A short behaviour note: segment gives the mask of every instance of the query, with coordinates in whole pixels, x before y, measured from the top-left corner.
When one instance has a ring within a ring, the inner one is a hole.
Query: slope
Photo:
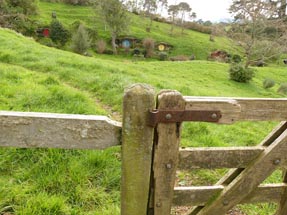
[[[275,90],[281,82],[287,82],[287,69],[282,67],[269,67],[258,70],[255,78],[249,85],[230,81],[227,73],[228,65],[214,62],[199,61],[187,62],[135,62],[131,60],[120,60],[92,58],[82,56],[52,48],[42,46],[34,41],[7,29],[0,29],[0,108],[4,110],[31,111],[41,111],[88,114],[106,114],[101,105],[95,105],[93,101],[97,100],[104,104],[112,107],[112,111],[121,112],[121,104],[124,88],[136,82],[143,82],[154,86],[157,91],[164,89],[177,89],[185,95],[204,96],[281,97]],[[23,214],[51,214],[119,214],[120,148],[115,148],[103,152],[85,151],[0,149],[0,168],[1,172],[0,187],[0,212],[4,208],[6,212],[13,212]],[[182,146],[231,146],[254,145],[266,135],[276,123],[272,122],[240,123],[230,126],[217,126],[200,123],[194,123],[184,124]],[[218,172],[210,174],[198,174],[193,180],[193,184],[207,184],[214,183],[220,175]],[[266,77],[275,79],[277,83],[276,87],[268,90],[263,89],[262,82]],[[272,214],[272,207],[263,207],[259,214]],[[251,209],[250,215],[259,213]]]
[[[235,52],[226,38],[216,37],[215,42],[211,42],[209,39],[209,35],[186,29],[183,35],[181,35],[181,28],[176,27],[173,35],[170,35],[170,30],[171,26],[169,24],[157,22],[153,22],[152,28],[150,33],[146,32],[145,27],[150,21],[146,18],[133,14],[129,14],[130,18],[130,30],[122,35],[131,35],[140,39],[148,38],[152,38],[158,42],[166,42],[174,46],[171,55],[184,55],[191,56],[193,53],[197,59],[205,60],[211,51],[219,49],[227,50],[231,52]],[[84,22],[86,26],[96,30],[99,38],[104,38],[107,42],[111,39],[108,31],[104,24],[99,11],[97,11],[91,7],[83,6],[75,6],[59,3],[39,2],[39,15],[33,18],[42,26],[49,25],[51,21],[51,15],[54,11],[57,15],[57,19],[64,24],[67,28],[71,28],[72,24],[76,21],[80,21]]]

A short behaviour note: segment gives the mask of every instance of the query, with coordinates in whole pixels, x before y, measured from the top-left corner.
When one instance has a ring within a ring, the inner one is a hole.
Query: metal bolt
[[[167,165],[166,163],[166,168],[169,169],[173,168],[172,167],[172,164],[168,163]]]
[[[215,113],[214,112],[211,116],[212,119],[217,119],[218,117],[219,116]]]
[[[224,200],[223,203],[223,205],[227,206],[229,203],[229,201],[228,200]]]
[[[161,207],[161,203],[159,202],[157,202],[156,205],[156,207]]]
[[[281,160],[279,159],[277,159],[273,161],[274,166],[275,165],[279,165],[281,162]]]
[[[170,114],[166,114],[165,118],[168,120],[170,120],[172,117],[172,115]]]

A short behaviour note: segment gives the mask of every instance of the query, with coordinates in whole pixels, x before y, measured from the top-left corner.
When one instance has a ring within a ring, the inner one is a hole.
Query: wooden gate
[[[287,215],[287,192],[286,187],[287,175],[284,176],[281,184],[260,185],[275,169],[287,167],[287,122],[281,122],[257,147],[191,148],[179,149],[181,128],[181,121],[201,121],[222,124],[230,124],[240,121],[282,121],[287,119],[287,99],[221,98],[191,97],[183,97],[178,91],[162,91],[157,97],[157,103],[155,108],[153,91],[146,86],[137,85],[132,87],[126,92],[124,102],[123,143],[122,210],[122,214],[130,215],[134,214],[165,215],[170,214],[172,205],[177,206],[196,206],[187,214],[194,215],[224,215],[237,204],[271,202],[279,203],[277,215]],[[190,170],[200,168],[206,169],[227,168],[232,169],[214,186],[175,187],[176,170]],[[154,132],[153,138],[149,136]]]
[[[146,85],[138,84],[132,86],[126,90],[123,102],[123,123],[115,122],[104,116],[94,116],[51,114],[10,112],[0,111],[0,146],[32,148],[36,147],[49,148],[104,149],[108,147],[122,144],[121,215],[169,215],[172,205],[179,206],[196,206],[187,214],[194,215],[223,215],[237,204],[267,202],[274,202],[279,204],[277,215],[287,215],[287,174],[284,174],[282,183],[278,184],[260,185],[275,169],[287,167],[287,122],[281,122],[257,147],[205,148],[190,148],[180,149],[181,123],[185,121],[201,121],[222,124],[230,124],[240,121],[285,121],[287,117],[287,99],[263,99],[184,97],[177,91],[163,91],[156,96],[154,90]],[[232,169],[214,186],[188,187],[174,187],[177,169],[182,170],[190,170],[200,168],[205,169],[228,168]]]

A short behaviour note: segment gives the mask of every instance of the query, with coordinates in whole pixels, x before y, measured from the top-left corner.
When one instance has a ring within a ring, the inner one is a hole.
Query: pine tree
[[[72,45],[71,47],[73,51],[80,54],[84,54],[90,46],[90,43],[89,36],[85,28],[82,24],[80,24],[76,33],[73,35],[72,40]]]

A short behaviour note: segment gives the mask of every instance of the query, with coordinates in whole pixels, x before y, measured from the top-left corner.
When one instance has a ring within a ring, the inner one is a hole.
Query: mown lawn
[[[228,79],[228,65],[220,63],[203,61],[181,62],[150,62],[118,59],[114,62],[113,57],[105,59],[94,57],[86,57],[39,45],[32,40],[5,29],[0,29],[0,109],[16,111],[31,111],[112,115],[114,111],[121,115],[121,105],[124,88],[134,83],[146,83],[154,87],[158,91],[162,89],[174,89],[180,91],[183,95],[198,96],[260,97],[283,97],[276,92],[280,83],[287,82],[287,67],[268,67],[259,69],[253,81],[247,84],[238,83]],[[105,151],[27,149],[0,149],[0,213],[4,211],[19,214],[119,214],[120,190],[120,148],[116,147]],[[221,126],[202,123],[184,123],[182,146],[250,146],[258,144],[275,126],[277,122],[265,122],[257,123],[245,122],[227,126]],[[194,185],[214,183],[224,171],[212,172],[186,173]],[[264,214],[268,215],[274,213],[274,206],[260,205],[257,208],[244,206],[243,208],[249,215]],[[273,78],[277,83],[274,88],[267,90],[262,87],[262,81],[266,78]],[[278,181],[280,173],[276,173],[270,180]]]

